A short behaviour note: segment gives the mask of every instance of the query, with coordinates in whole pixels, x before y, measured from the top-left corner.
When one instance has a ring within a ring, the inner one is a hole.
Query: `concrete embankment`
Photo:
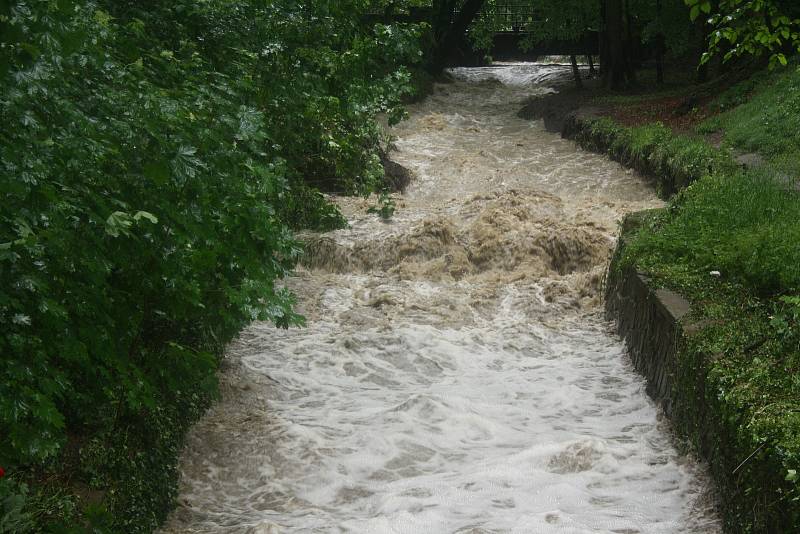
[[[684,332],[681,320],[689,314],[692,305],[681,294],[665,289],[657,289],[646,275],[630,268],[622,269],[616,263],[617,254],[612,262],[607,279],[605,304],[607,317],[616,321],[617,332],[625,341],[635,368],[647,378],[647,392],[654,399],[659,402],[667,415],[672,415],[672,402],[673,380],[676,373],[678,347]],[[624,235],[634,229],[648,212],[639,212],[626,217],[620,246],[624,246]]]
[[[607,276],[605,305],[608,318],[615,321],[618,333],[624,339],[636,369],[648,379],[647,392],[664,408],[681,440],[708,463],[718,490],[726,533],[800,533],[800,503],[791,498],[791,483],[787,483],[788,453],[766,437],[754,437],[742,418],[741,410],[728,400],[719,365],[730,365],[720,352],[712,351],[707,329],[720,326],[693,308],[692,299],[699,306],[703,304],[695,294],[682,295],[664,288],[669,282],[637,270],[635,258],[624,260],[626,244],[635,238],[636,230],[657,216],[658,210],[629,214],[623,222],[620,239]],[[695,180],[712,172],[734,171],[736,167],[727,154],[700,165],[687,164],[674,154],[663,153],[663,148],[638,143],[630,128],[616,126],[593,110],[572,110],[560,120],[563,136],[574,140],[586,149],[603,153],[651,178],[663,198],[668,198]]]
[[[651,213],[642,212],[629,215],[624,222],[618,248],[610,266],[607,280],[605,309],[608,318],[615,321],[618,334],[624,339],[636,370],[647,378],[647,393],[662,406],[681,440],[707,463],[718,491],[726,533],[798,533],[797,503],[781,506],[785,473],[780,451],[766,442],[753,449],[746,428],[736,422],[714,375],[714,364],[719,355],[706,351],[698,340],[709,323],[707,319],[698,320],[692,312],[692,303],[682,295],[660,287],[658,282],[633,268],[620,266],[620,259],[627,240]]]

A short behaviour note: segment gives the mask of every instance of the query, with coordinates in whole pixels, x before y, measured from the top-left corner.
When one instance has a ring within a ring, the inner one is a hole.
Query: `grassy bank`
[[[711,112],[722,112],[712,115],[696,126],[698,134],[710,136],[720,135],[723,148],[730,148],[742,153],[755,153],[760,155],[768,166],[780,174],[796,179],[800,176],[800,75],[795,64],[788,69],[771,73],[762,72],[731,87],[708,104]]]
[[[760,174],[742,172],[727,176],[719,175],[704,177],[682,192],[662,211],[653,215],[628,238],[615,269],[631,268],[646,273],[654,285],[677,291],[692,301],[692,314],[687,320],[693,333],[682,340],[672,396],[673,415],[678,431],[708,461],[722,498],[723,514],[728,532],[791,533],[800,525],[800,488],[795,477],[800,463],[800,304],[797,298],[800,252],[791,242],[799,236],[800,197]]]
[[[613,269],[634,269],[647,274],[655,286],[675,290],[692,301],[692,311],[685,323],[692,325],[681,343],[672,395],[673,414],[678,432],[707,460],[719,488],[728,533],[791,533],[800,530],[800,256],[800,195],[796,188],[800,139],[800,73],[794,70],[762,75],[729,88],[694,112],[701,118],[690,128],[669,128],[659,123],[623,127],[609,117],[585,117],[572,126],[572,135],[585,147],[603,152],[655,179],[664,198],[672,196],[668,207],[650,215],[626,237]],[[733,163],[734,152],[758,153],[757,164],[745,169]],[[614,109],[606,108],[606,115],[614,116]]]
[[[653,180],[661,198],[669,198],[678,191],[706,175],[733,173],[736,169],[736,164],[728,152],[715,149],[703,140],[673,134],[671,130],[659,122],[635,127],[621,126],[608,117],[579,118],[573,117],[566,120],[563,133],[575,140],[585,149],[607,153],[610,158],[634,169]]]

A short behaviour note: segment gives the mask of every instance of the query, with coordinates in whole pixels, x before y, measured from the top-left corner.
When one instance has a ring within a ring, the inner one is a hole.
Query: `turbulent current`
[[[413,171],[413,180],[389,223],[366,211],[376,200],[337,198],[352,226],[329,234],[304,236],[309,253],[287,285],[296,293],[308,327],[281,331],[268,324],[252,324],[230,348],[221,374],[222,399],[191,432],[182,460],[181,497],[163,532],[242,533],[324,532],[373,533],[711,533],[720,531],[702,469],[674,448],[671,435],[600,309],[602,281],[623,213],[660,205],[652,189],[639,176],[545,131],[542,124],[517,118],[516,113],[530,95],[550,91],[566,74],[562,67],[520,64],[478,69],[455,69],[453,83],[438,85],[432,97],[410,109],[410,118],[389,132],[395,136],[395,160]]]

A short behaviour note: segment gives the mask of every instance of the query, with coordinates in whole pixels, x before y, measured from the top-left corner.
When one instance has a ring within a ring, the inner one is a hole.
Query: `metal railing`
[[[523,32],[542,17],[537,11],[533,2],[524,0],[513,0],[485,7],[478,17],[494,19],[492,25],[499,33],[512,32]],[[428,8],[412,8],[406,13],[394,13],[391,18],[399,22],[417,22],[427,20],[432,14],[432,10]],[[370,19],[381,20],[385,18],[385,13],[377,10],[366,15]],[[451,22],[455,20],[459,13],[457,9],[451,12]]]
[[[518,0],[520,1],[510,1],[496,4],[492,6],[486,6],[481,12],[479,17],[484,20],[491,19],[491,25],[498,33],[515,32],[524,32],[535,22],[539,20],[540,14],[531,1]],[[454,10],[453,17],[457,16],[458,12]]]

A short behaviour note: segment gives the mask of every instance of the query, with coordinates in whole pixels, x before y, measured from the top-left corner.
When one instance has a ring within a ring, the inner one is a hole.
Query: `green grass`
[[[717,149],[695,137],[676,135],[658,122],[629,129],[604,118],[582,125],[575,138],[586,148],[607,152],[611,157],[654,178],[663,196],[672,198],[667,208],[642,217],[644,222],[627,233],[612,269],[632,269],[646,273],[655,285],[678,291],[693,303],[688,323],[696,325],[680,344],[673,385],[673,412],[677,429],[705,457],[720,488],[727,531],[749,533],[795,533],[800,523],[800,258],[800,195],[793,183],[800,174],[800,72],[793,67],[779,72],[763,72],[720,93],[710,106],[722,112],[699,125],[698,133],[723,132],[723,148]],[[765,163],[755,169],[743,170],[733,163],[730,150],[760,153]]]
[[[708,460],[723,497],[724,516],[729,532],[793,532],[792,525],[800,524],[800,486],[795,477],[800,468],[800,302],[786,295],[797,295],[800,290],[800,194],[786,189],[783,183],[755,171],[704,177],[678,194],[669,205],[628,236],[615,268],[633,268],[647,273],[655,285],[675,290],[691,299],[693,312],[689,322],[703,326],[682,345],[673,388],[675,425]],[[737,470],[737,466],[752,454],[752,458]]]
[[[574,137],[581,146],[590,150],[605,152],[613,159],[633,168],[655,180],[657,189],[661,198],[668,198],[677,191],[707,174],[733,172],[736,166],[729,154],[714,148],[702,139],[674,134],[660,122],[631,128],[621,126],[606,117],[590,121],[587,127],[579,128]]]
[[[732,147],[741,152],[755,152],[770,160],[774,168],[793,178],[800,176],[800,70],[794,66],[767,74],[763,73],[731,87],[711,103],[712,108],[725,110],[721,114],[711,117],[699,125],[698,132],[707,133],[720,131],[724,133],[724,146]]]
[[[643,232],[629,251],[639,257],[655,255],[660,263],[683,264],[704,275],[711,271],[721,271],[726,279],[742,284],[759,296],[770,297],[784,293],[800,291],[800,219],[800,196],[762,170],[710,176],[694,183],[680,193],[671,206],[668,217],[656,232]]]

